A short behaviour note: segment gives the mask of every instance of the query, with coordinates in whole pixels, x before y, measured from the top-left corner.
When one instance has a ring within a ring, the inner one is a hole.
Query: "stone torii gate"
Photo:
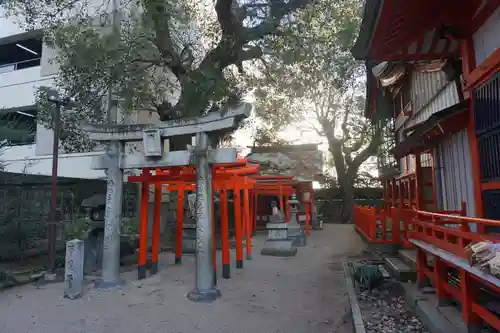
[[[220,292],[214,286],[212,247],[212,174],[210,164],[223,163],[235,163],[236,157],[236,148],[224,148],[212,149],[209,136],[215,135],[235,129],[241,121],[251,114],[252,104],[242,103],[221,112],[213,112],[201,117],[162,122],[154,124],[122,125],[107,125],[87,126],[85,130],[91,139],[102,142],[108,142],[108,148],[105,154],[94,158],[92,168],[107,170],[107,184],[103,254],[101,278],[96,286],[102,288],[111,288],[121,284],[119,269],[121,212],[122,208],[123,170],[128,169],[158,168],[196,164],[196,220],[197,226],[196,259],[196,288],[188,294],[188,298],[194,301],[210,301],[220,296]],[[194,149],[179,151],[165,152],[163,145],[164,139],[187,135],[195,136],[196,140]],[[124,153],[125,143],[143,141],[144,151],[128,154]]]

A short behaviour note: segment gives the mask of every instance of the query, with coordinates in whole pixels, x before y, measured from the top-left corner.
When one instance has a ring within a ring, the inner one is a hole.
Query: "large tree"
[[[376,154],[381,138],[380,131],[376,128],[363,115],[365,105],[364,78],[365,73],[363,64],[354,60],[350,53],[350,49],[355,40],[361,18],[360,12],[362,0],[345,0],[333,1],[323,0],[315,2],[315,6],[308,6],[289,18],[289,25],[280,31],[279,37],[272,38],[271,51],[263,57],[256,75],[255,94],[258,101],[257,110],[274,110],[261,115],[278,130],[284,126],[294,124],[305,131],[313,130],[328,142],[328,148],[334,163],[337,185],[343,194],[344,210],[341,215],[344,222],[352,221],[352,209],[354,202],[354,185],[359,175],[361,165],[370,157]],[[266,84],[262,84],[260,80],[265,80]]]
[[[102,112],[104,100],[118,100],[119,108],[127,112],[141,110],[157,113],[161,120],[198,115],[239,100],[245,91],[244,75],[247,61],[262,57],[266,52],[266,44],[270,37],[278,34],[295,11],[306,6],[311,0],[111,0],[102,0],[102,5],[95,5],[100,1],[68,0],[5,0],[4,4],[8,14],[21,18],[20,23],[29,29],[43,29],[45,33],[45,43],[58,51],[54,61],[60,65],[56,78],[56,86],[68,97],[74,98],[78,104],[78,112],[63,114],[64,127],[62,136],[66,150],[87,150],[91,144],[80,131],[78,124],[85,122],[99,123],[109,121],[107,114],[112,112]],[[50,106],[44,103],[44,91],[39,91],[40,119],[50,128]],[[103,111],[113,108],[110,102]],[[113,98],[106,98],[111,90]]]

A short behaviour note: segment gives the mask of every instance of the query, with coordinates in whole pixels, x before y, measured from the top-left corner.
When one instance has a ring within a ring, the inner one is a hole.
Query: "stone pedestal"
[[[287,226],[288,226],[287,235],[288,233],[288,239],[292,241],[293,246],[301,246],[301,247],[306,245],[306,234],[304,228],[298,223],[297,219],[298,205],[299,201],[295,199],[297,195],[293,194],[291,199],[287,202],[290,206],[290,220]]]
[[[66,243],[66,251],[65,274],[65,283],[64,296],[71,299],[75,299],[81,297],[83,292],[84,272],[84,243],[82,240],[74,239]]]
[[[268,238],[263,249],[261,251],[261,255],[266,255],[282,257],[286,257],[295,256],[297,252],[297,248],[293,247],[292,240],[288,239],[287,230],[287,225],[285,222],[281,222],[275,223],[271,222],[266,225],[268,232]]]
[[[183,226],[182,248],[182,252],[188,254],[195,254],[196,252],[196,224],[194,223],[184,223]]]
[[[322,230],[323,228],[323,219],[321,215],[315,214],[312,217],[312,229],[315,230]]]

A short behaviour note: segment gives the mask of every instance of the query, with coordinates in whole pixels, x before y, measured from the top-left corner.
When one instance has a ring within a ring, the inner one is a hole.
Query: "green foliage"
[[[93,145],[80,130],[81,123],[103,123],[115,118],[111,111],[116,107],[106,101],[114,100],[126,122],[135,120],[129,115],[138,111],[157,113],[162,120],[198,115],[218,109],[221,105],[234,103],[240,100],[247,91],[247,74],[251,69],[251,60],[260,58],[270,48],[266,46],[287,22],[286,18],[298,9],[303,8],[313,0],[251,0],[242,2],[234,0],[201,1],[191,0],[127,0],[103,1],[102,6],[73,0],[7,0],[3,2],[8,15],[22,17],[19,23],[26,29],[43,29],[45,33],[45,44],[57,51],[53,63],[58,66],[55,85],[64,95],[75,99],[79,107],[73,112],[63,112],[62,143],[66,151],[82,151],[94,149]],[[44,92],[40,91],[37,96],[41,123],[48,127],[52,126],[51,121],[52,107],[45,102]],[[113,1],[118,3],[116,12],[112,6]]]
[[[65,241],[68,241],[73,239],[77,239],[84,240],[87,236],[87,235],[90,230],[91,226],[91,222],[90,218],[86,217],[79,217],[74,221],[64,226],[65,227],[63,236]]]
[[[271,37],[271,51],[258,66],[259,71],[255,76],[255,95],[258,101],[257,110],[264,111],[260,116],[271,124],[276,131],[294,123],[303,130],[315,131],[327,141],[340,186],[344,186],[355,178],[362,163],[375,153],[378,145],[376,133],[372,130],[372,124],[363,117],[364,107],[364,83],[362,79],[365,67],[351,56],[350,50],[355,40],[361,19],[361,1],[331,1],[323,0],[297,12],[290,20],[289,26],[281,31],[280,35]],[[261,83],[263,76],[265,84]]]
[[[361,165],[376,153],[379,142],[380,133],[374,130],[372,125],[363,115],[365,106],[364,75],[364,64],[355,60],[351,55],[350,50],[355,41],[361,20],[362,0],[340,0],[336,1],[320,0],[288,17],[289,24],[280,30],[279,35],[269,37],[269,51],[256,66],[257,70],[253,76],[254,94],[258,102],[255,109],[262,111],[259,115],[277,132],[288,126],[296,126],[303,132],[314,131],[327,142],[336,176],[335,182],[325,180],[326,184],[337,185],[345,194],[344,200],[353,200],[353,187],[358,178]],[[351,205],[346,201],[345,208]]]
[[[135,235],[139,234],[140,230],[139,229],[140,223],[139,218],[134,217],[132,218],[124,218],[122,224],[122,230],[121,228],[122,235],[125,235],[135,237]]]

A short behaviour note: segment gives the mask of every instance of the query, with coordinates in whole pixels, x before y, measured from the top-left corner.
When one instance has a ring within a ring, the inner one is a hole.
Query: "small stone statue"
[[[286,221],[285,219],[285,215],[278,209],[276,201],[272,201],[271,204],[272,210],[272,214],[270,218],[270,222],[275,223],[282,223]]]
[[[268,238],[262,250],[261,251],[261,255],[265,255],[282,257],[286,257],[295,256],[297,252],[296,248],[292,246],[292,240],[290,240],[287,233],[288,229],[286,221],[283,213],[277,209],[277,204],[274,200],[271,204],[272,208],[272,215],[270,216],[270,220],[267,224]]]

